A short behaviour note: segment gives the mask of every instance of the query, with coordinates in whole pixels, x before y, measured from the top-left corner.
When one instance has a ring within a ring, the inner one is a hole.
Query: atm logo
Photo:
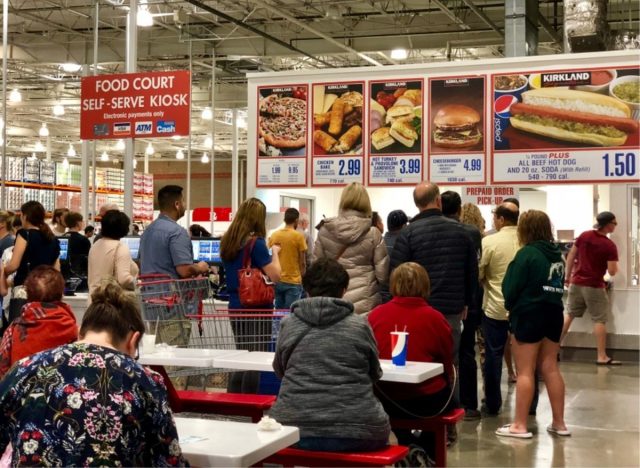
[[[153,123],[150,121],[146,121],[142,122],[136,122],[135,127],[135,134],[137,135],[141,135],[152,134],[153,132]]]
[[[131,132],[131,123],[129,122],[120,122],[118,123],[114,123],[113,126],[113,131],[114,135],[129,135]]]
[[[176,129],[175,121],[158,121],[156,127],[157,134],[158,133],[173,133],[177,130]]]

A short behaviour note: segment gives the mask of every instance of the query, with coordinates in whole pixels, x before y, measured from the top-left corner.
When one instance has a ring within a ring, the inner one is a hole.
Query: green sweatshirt
[[[529,313],[534,313],[540,309],[563,308],[562,299],[564,288],[564,280],[565,266],[559,248],[550,242],[544,241],[536,241],[525,246],[518,251],[515,257],[508,267],[502,286],[506,309],[510,312],[509,318],[512,325],[518,316]]]

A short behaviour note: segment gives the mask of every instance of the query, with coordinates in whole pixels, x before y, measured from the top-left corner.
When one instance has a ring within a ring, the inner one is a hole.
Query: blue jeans
[[[502,407],[501,387],[502,365],[505,346],[507,340],[509,328],[509,324],[508,320],[497,320],[484,316],[482,319],[482,325],[485,342],[486,355],[485,356],[485,370],[484,374],[485,384],[485,392],[486,406],[489,412],[494,413],[498,413]]]
[[[453,364],[458,371],[459,367],[459,354],[462,330],[462,314],[449,314],[444,316],[451,327],[452,331],[453,345],[453,354],[452,358]],[[458,377],[455,383],[453,400],[458,407],[460,400],[460,378]]]
[[[389,440],[377,440],[331,437],[302,437],[294,447],[305,450],[335,452],[365,452],[378,450],[384,448],[387,444]]]
[[[302,286],[299,284],[293,284],[281,282],[277,282],[275,286],[275,309],[290,309],[292,303],[301,298],[302,291]]]

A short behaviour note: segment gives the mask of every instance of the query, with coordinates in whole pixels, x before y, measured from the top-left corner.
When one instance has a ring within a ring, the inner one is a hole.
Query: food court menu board
[[[369,185],[413,185],[423,180],[423,135],[422,131],[423,99],[423,79],[403,79],[399,80],[369,81],[369,105]]]
[[[492,142],[493,182],[541,183],[637,181],[640,149],[639,134],[640,104],[640,68],[636,66],[604,69],[562,69],[555,71],[500,73],[492,76],[493,108]]]
[[[353,182],[363,182],[363,133],[364,99],[363,94],[364,82],[343,82],[339,83],[318,83],[312,85],[313,98],[312,103],[313,124],[312,175],[312,186],[343,185]]]
[[[275,87],[258,87],[258,107],[257,126],[258,130],[256,186],[306,186],[307,136],[307,117],[308,85],[287,85]]]
[[[485,76],[458,76],[429,79],[429,94],[430,98],[429,115],[430,130],[428,143],[429,151],[429,180],[439,184],[482,184],[486,183],[485,154],[485,117],[486,112],[485,95]]]

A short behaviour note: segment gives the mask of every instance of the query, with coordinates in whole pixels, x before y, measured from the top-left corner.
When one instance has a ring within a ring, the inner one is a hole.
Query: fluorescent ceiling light
[[[22,100],[22,96],[19,90],[17,89],[13,89],[10,94],[9,97],[10,102],[21,102]]]
[[[408,57],[408,53],[406,49],[402,48],[396,48],[398,49],[393,49],[391,52],[391,58],[395,60],[404,60]]]
[[[204,120],[212,120],[213,116],[213,115],[212,111],[210,107],[205,107],[202,111],[201,118]]]
[[[205,147],[210,148],[213,146],[213,141],[211,137],[212,136],[207,136],[204,141],[204,145]]]
[[[67,152],[67,156],[72,157],[76,157],[77,154],[72,144],[69,144],[69,147]]]
[[[32,160],[36,160],[38,159],[36,154],[37,153],[33,152],[30,158]]]
[[[136,20],[137,26],[142,27],[149,27],[153,26],[154,22],[152,15],[148,9],[148,5],[146,5],[146,1],[142,0],[140,4],[137,11]]]
[[[245,117],[243,116],[238,116],[236,120],[236,123],[237,127],[246,129],[247,127],[247,121]]]
[[[174,135],[171,137],[173,140],[177,140],[176,141],[181,139],[181,136],[179,135]]]
[[[44,138],[49,136],[49,130],[47,127],[46,123],[42,123],[42,125],[40,129],[39,130],[39,135]]]
[[[100,157],[100,160],[104,162],[105,162],[109,161],[109,157],[106,151],[103,151]]]
[[[125,142],[121,139],[119,139],[116,144],[115,147],[116,150],[121,151],[125,150]]]
[[[79,71],[82,67],[82,65],[74,63],[62,63],[60,67],[64,72],[71,73],[75,73]]]
[[[145,150],[145,154],[149,155],[153,155],[155,151],[151,143],[152,142],[149,142]]]
[[[210,160],[208,154],[205,152],[202,157],[201,160],[202,163],[204,164],[209,163]]]
[[[181,160],[183,160],[185,156],[184,157],[184,152],[182,150],[178,150],[176,153],[176,159]]]
[[[57,116],[61,116],[65,114],[65,110],[64,106],[60,104],[56,104],[53,108],[53,115]]]
[[[34,151],[39,152],[43,152],[46,150],[43,144],[39,141],[35,142]]]

